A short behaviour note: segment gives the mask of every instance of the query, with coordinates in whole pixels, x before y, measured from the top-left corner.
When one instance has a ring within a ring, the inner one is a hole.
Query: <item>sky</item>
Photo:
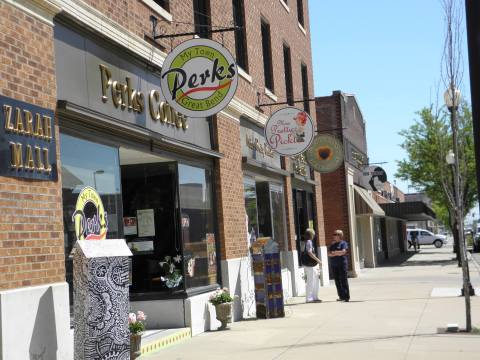
[[[309,0],[309,11],[312,48],[315,96],[331,95],[332,91],[338,90],[355,95],[366,123],[368,154],[371,163],[388,162],[381,165],[387,173],[388,180],[393,182],[397,167],[397,161],[407,157],[400,145],[403,139],[398,133],[412,125],[416,117],[416,112],[436,101],[439,85],[444,39],[444,15],[440,0]],[[466,34],[464,31],[464,49],[463,53],[464,73],[463,83],[461,87],[462,93],[470,103],[470,95],[468,67],[468,54],[466,44]],[[396,184],[403,192],[416,192],[409,183],[397,179]],[[443,85],[440,85],[440,100],[443,104]]]

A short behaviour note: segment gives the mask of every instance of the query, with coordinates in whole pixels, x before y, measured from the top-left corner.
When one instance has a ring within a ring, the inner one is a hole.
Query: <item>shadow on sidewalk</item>
[[[456,336],[454,337],[465,336],[471,337],[473,335],[469,334],[454,333],[448,334],[441,332],[436,332],[434,333],[406,334],[394,335],[365,337],[361,338],[341,339],[330,340],[314,342],[308,342],[299,344],[298,342],[294,344],[280,346],[264,347],[260,349],[264,350],[277,349],[281,348],[285,348],[285,350],[282,354],[286,352],[291,349],[299,347],[310,347],[330,345],[356,343],[399,339],[406,338],[434,337],[440,336],[445,337]],[[259,348],[256,348],[255,351],[259,351]],[[281,354],[276,357],[277,359]]]
[[[456,264],[457,260],[453,257],[446,259],[439,260],[437,259],[433,259],[431,260],[423,258],[422,255],[428,256],[438,254],[445,254],[441,252],[430,252],[422,254],[421,250],[418,252],[409,252],[399,255],[392,259],[389,259],[388,261],[381,264],[377,267],[394,267],[417,266],[444,266]],[[415,256],[412,260],[411,258]],[[451,255],[454,256],[454,254]]]

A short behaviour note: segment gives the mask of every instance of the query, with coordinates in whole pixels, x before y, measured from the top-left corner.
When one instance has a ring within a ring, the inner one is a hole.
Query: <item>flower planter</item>
[[[231,315],[232,303],[221,303],[223,304],[219,304],[215,305],[216,313],[216,319],[221,322],[221,326],[217,329],[219,330],[223,330],[227,328],[227,322],[231,322]]]
[[[141,334],[130,334],[130,359],[135,359],[141,355]]]

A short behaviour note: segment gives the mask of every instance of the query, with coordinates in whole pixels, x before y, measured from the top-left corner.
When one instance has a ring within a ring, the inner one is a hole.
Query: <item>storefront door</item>
[[[295,231],[296,235],[297,251],[300,253],[301,250],[300,243],[303,239],[306,229],[311,228],[317,232],[314,221],[315,217],[315,213],[313,204],[313,193],[304,190],[294,189],[293,188],[294,211]],[[315,238],[315,247],[317,246]]]

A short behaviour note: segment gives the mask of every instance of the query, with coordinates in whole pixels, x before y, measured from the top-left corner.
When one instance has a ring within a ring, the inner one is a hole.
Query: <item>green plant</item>
[[[182,260],[182,255],[178,255],[174,257],[169,256],[165,256],[164,261],[159,263],[163,270],[165,275],[160,278],[165,284],[169,288],[174,288],[178,286],[181,282],[183,278],[180,269],[177,268],[176,263],[180,264]]]
[[[142,311],[138,311],[137,314],[133,313],[129,313],[128,320],[129,326],[129,330],[131,334],[141,334],[145,330],[145,326],[144,321],[146,320],[146,316]]]
[[[224,288],[218,290],[213,294],[210,296],[209,300],[213,305],[217,305],[225,303],[229,303],[233,301],[233,299],[229,292],[228,288]]]

